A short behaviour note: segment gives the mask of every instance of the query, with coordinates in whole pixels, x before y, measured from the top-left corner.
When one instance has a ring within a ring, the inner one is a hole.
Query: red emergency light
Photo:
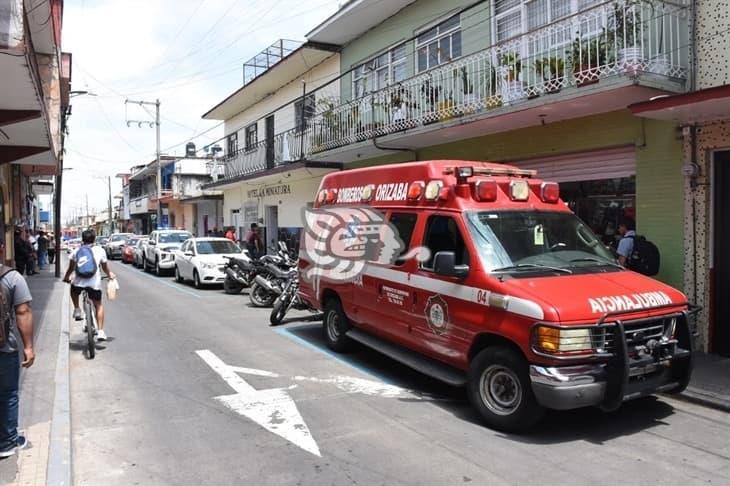
[[[484,180],[480,180],[475,183],[475,199],[482,202],[491,202],[496,201],[498,192],[498,186],[496,181],[492,179],[486,179]]]
[[[329,189],[328,191],[327,189],[325,200],[327,204],[331,204],[335,202],[336,200],[337,194],[337,190],[335,189]]]
[[[541,198],[543,202],[550,203],[558,203],[560,195],[558,183],[552,182],[543,182],[541,185]]]
[[[416,181],[411,183],[408,189],[407,196],[407,200],[416,200],[421,197],[425,185],[423,181]]]

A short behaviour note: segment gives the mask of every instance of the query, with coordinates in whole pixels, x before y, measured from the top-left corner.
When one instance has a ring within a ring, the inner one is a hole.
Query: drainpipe
[[[696,227],[696,191],[697,185],[696,176],[691,178],[689,182],[690,184],[692,200],[692,231],[693,253],[693,303],[697,304],[697,245],[696,238],[697,234]],[[696,125],[692,124],[690,127],[690,136],[691,162],[693,166],[697,166],[697,142]]]
[[[691,64],[690,74],[691,72],[690,87],[690,92],[696,91],[697,81],[696,83],[697,75],[697,52],[696,54],[699,39],[697,33],[697,8],[698,0],[692,0],[691,25],[692,30],[691,35],[692,43],[691,41],[690,57],[689,61]],[[695,157],[694,152],[692,157]]]

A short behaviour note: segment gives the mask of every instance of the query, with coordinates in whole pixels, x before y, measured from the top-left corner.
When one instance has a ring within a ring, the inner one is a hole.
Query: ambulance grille
[[[635,348],[643,346],[651,340],[659,340],[664,336],[671,337],[672,332],[672,328],[676,323],[676,316],[664,317],[632,323],[630,322],[624,323],[624,331],[627,347],[630,355],[635,354]],[[615,349],[615,326],[610,325],[608,326],[603,326],[593,330],[593,340],[596,351],[599,352],[612,353]]]

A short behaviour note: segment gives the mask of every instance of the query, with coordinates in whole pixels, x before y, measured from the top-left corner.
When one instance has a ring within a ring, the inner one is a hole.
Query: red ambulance
[[[622,268],[589,227],[574,215],[559,197],[559,184],[536,179],[536,172],[485,162],[447,160],[405,163],[332,173],[323,178],[314,202],[315,212],[332,210],[331,225],[317,243],[321,254],[334,247],[335,257],[326,260],[330,273],[311,272],[321,261],[312,258],[306,247],[300,251],[300,294],[305,301],[324,312],[324,335],[329,348],[344,352],[354,340],[451,385],[466,386],[470,399],[489,427],[518,431],[536,424],[546,408],[569,409],[593,405],[612,411],[628,400],[659,392],[679,392],[687,386],[692,369],[691,307],[683,293],[653,279]],[[376,252],[390,247],[384,225],[398,233],[400,257],[383,266],[367,250],[364,257],[375,262],[362,266],[343,255],[349,250],[362,253],[369,243]],[[331,270],[360,272],[348,280],[339,279]]]

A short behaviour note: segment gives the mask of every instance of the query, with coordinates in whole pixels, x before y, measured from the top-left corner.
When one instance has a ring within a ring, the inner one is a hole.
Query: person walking
[[[10,457],[27,445],[27,439],[18,433],[19,387],[20,366],[27,368],[33,365],[35,357],[33,346],[33,319],[31,306],[32,298],[26,282],[20,272],[0,264],[0,335],[0,414],[0,458]],[[22,363],[19,354],[19,344],[22,344]],[[16,332],[20,337],[21,343],[17,343]]]
[[[16,269],[21,275],[25,273],[27,269],[30,257],[25,237],[25,230],[21,228],[16,228],[14,232],[14,256]]]
[[[251,258],[258,258],[264,254],[263,247],[263,243],[259,234],[259,228],[257,223],[251,223],[249,232],[246,237],[246,247]]]
[[[235,232],[233,227],[229,227],[225,234],[225,238],[229,239],[230,240],[235,243],[237,239],[236,236]]]
[[[618,261],[623,267],[628,267],[630,258],[633,253],[635,244],[636,233],[635,229],[636,229],[634,220],[625,216],[620,222],[618,228],[618,232],[621,236],[617,247]]]
[[[48,234],[48,248],[47,252],[49,264],[54,264],[55,260],[56,253],[56,249],[55,234]]]
[[[26,274],[30,276],[36,274],[36,260],[37,256],[36,251],[36,239],[27,229],[25,232],[25,246],[28,254],[28,258],[26,268]]]
[[[37,251],[39,268],[43,270],[48,263],[48,239],[46,235],[43,231],[40,231],[37,238]]]

